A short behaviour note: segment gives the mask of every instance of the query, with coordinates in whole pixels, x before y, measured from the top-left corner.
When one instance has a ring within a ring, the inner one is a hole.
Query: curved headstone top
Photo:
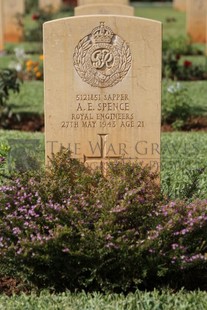
[[[118,4],[129,5],[129,1],[127,0],[78,0],[78,6],[82,5],[95,4],[102,4],[100,3],[109,4]]]
[[[134,9],[132,6],[116,4],[90,4],[88,5],[83,5],[75,7],[75,16],[84,15],[92,15],[103,14],[107,15],[110,14],[115,15],[119,15],[134,16]]]

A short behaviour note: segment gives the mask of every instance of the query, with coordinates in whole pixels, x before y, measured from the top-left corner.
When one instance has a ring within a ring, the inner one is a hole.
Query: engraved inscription
[[[102,173],[105,173],[106,171],[106,166],[110,159],[111,160],[119,159],[122,157],[118,156],[114,155],[115,156],[110,155],[109,157],[108,153],[112,150],[114,154],[115,152],[113,145],[111,143],[108,147],[108,151],[106,147],[107,137],[109,135],[105,134],[98,134],[98,135],[100,138],[100,144],[97,144],[99,151],[100,155],[98,156],[88,156],[84,155],[84,163],[88,164],[88,161],[96,161],[99,163]],[[92,149],[93,154],[96,151]]]
[[[109,49],[98,49],[93,53],[91,57],[91,61],[93,65],[96,69],[102,69],[103,67],[110,68],[112,67],[114,58],[113,55]]]
[[[92,168],[96,168],[99,167],[105,173],[108,163],[112,161],[121,160],[125,162],[129,160],[143,163],[143,161],[151,168],[155,171],[160,171],[160,147],[157,142],[153,142],[149,143],[145,140],[139,140],[135,141],[133,146],[126,142],[121,142],[113,143],[109,141],[109,134],[105,133],[99,133],[96,141],[92,140],[85,141],[87,146],[88,152],[89,154],[82,153],[83,147],[82,142],[75,142],[71,143],[66,141],[64,144],[60,143],[57,141],[46,141],[51,153],[53,153],[61,150],[63,147],[68,148],[75,158],[81,158],[86,165]],[[131,152],[131,148],[134,149],[135,153],[133,157],[130,156]]]
[[[74,62],[74,66],[77,72],[83,81],[94,87],[99,87],[103,88],[107,87],[111,87],[115,85],[121,81],[125,77],[131,66],[132,60],[131,53],[129,47],[125,41],[119,36],[113,33],[110,27],[104,25],[104,22],[100,22],[100,26],[93,29],[91,33],[84,37],[78,44],[75,49],[73,57]]]
[[[64,120],[60,123],[62,128],[101,128],[99,129],[108,128],[134,128],[132,127],[140,128],[144,128],[146,123],[142,120],[135,118],[135,114],[131,112],[130,103],[130,99],[129,95],[125,93],[91,94],[82,94],[80,93],[75,95],[75,99],[76,103],[74,106],[76,107],[74,111],[70,114],[70,119]]]

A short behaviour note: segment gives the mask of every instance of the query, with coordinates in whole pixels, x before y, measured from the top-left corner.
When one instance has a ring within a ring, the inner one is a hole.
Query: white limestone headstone
[[[7,42],[18,42],[22,40],[23,36],[23,26],[22,17],[25,11],[25,7],[24,0],[4,0],[3,3],[3,20],[4,28],[3,26],[4,34],[4,40]]]
[[[187,24],[187,33],[191,38],[192,42],[198,42],[202,43],[206,42],[206,29],[207,9],[207,0],[187,0],[186,18]]]
[[[103,4],[101,3],[108,4],[118,4],[129,5],[129,0],[78,0],[77,2],[79,7],[81,5],[96,4]]]
[[[3,25],[3,0],[0,0],[0,52],[4,50],[4,40]]]
[[[173,8],[177,10],[182,12],[186,12],[186,0],[173,0]]]
[[[80,160],[90,167],[101,166],[104,170],[108,161],[115,160],[137,161],[149,165],[154,169],[159,170],[160,161],[161,93],[161,45],[162,37],[161,22],[135,17],[108,15],[92,15],[88,16],[72,17],[51,21],[44,24],[44,52],[45,60],[44,64],[45,114],[45,136],[46,158],[59,151],[62,146],[70,149],[73,157]]]
[[[60,8],[62,4],[62,1],[60,0],[39,0],[39,8],[43,10],[45,10],[58,11]]]
[[[134,16],[134,8],[131,6],[124,5],[120,4],[105,4],[101,3],[103,4],[95,4],[83,5],[75,7],[75,16],[84,15],[91,15],[104,14],[121,15]]]

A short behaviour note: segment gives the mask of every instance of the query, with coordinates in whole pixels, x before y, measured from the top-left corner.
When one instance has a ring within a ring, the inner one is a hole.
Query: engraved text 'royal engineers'
[[[111,87],[120,82],[124,78],[131,66],[132,59],[129,47],[125,41],[119,36],[113,33],[113,31],[108,27],[104,25],[104,22],[100,22],[100,26],[94,28],[90,34],[86,36],[80,41],[75,49],[74,56],[74,65],[77,72],[83,81],[94,87]]]

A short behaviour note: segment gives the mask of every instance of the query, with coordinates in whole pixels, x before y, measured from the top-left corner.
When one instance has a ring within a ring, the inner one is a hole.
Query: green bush
[[[146,167],[142,167],[136,163],[127,163],[117,162],[109,164],[107,176],[103,176],[100,171],[91,171],[78,161],[70,157],[68,151],[64,150],[52,158],[51,163],[45,172],[24,174],[0,189],[0,202],[1,206],[0,215],[0,271],[9,275],[23,278],[39,288],[52,288],[58,291],[68,289],[72,291],[85,289],[89,291],[95,290],[102,291],[126,292],[137,289],[150,289],[164,285],[178,288],[184,285],[188,288],[204,288],[206,281],[205,274],[206,266],[206,235],[207,229],[206,200],[189,203],[183,201],[167,202],[160,193],[157,176]],[[195,281],[191,282],[191,274],[196,275]]]
[[[41,42],[42,44],[43,36],[43,31],[42,33],[43,27],[43,23],[56,19],[71,16],[73,15],[73,10],[72,8],[67,6],[68,5],[63,5],[60,12],[55,12],[53,11],[53,7],[49,5],[46,10],[44,10],[40,9],[33,13],[31,17],[33,21],[33,26],[32,23],[30,27],[25,27],[24,32],[24,37],[25,41],[30,42]]]
[[[27,14],[34,10],[36,10],[38,7],[38,0],[26,0],[25,3],[25,9]]]
[[[184,55],[201,55],[204,53],[192,44],[189,38],[184,37],[180,36],[175,38],[171,37],[168,39],[163,41],[163,55],[162,59],[163,63],[162,70],[163,77],[169,78],[175,80],[191,81],[198,80],[203,80],[207,79],[207,74],[205,66],[194,64],[188,60],[184,60],[181,64],[180,58]]]
[[[172,125],[175,129],[181,129],[189,117],[191,116],[192,112],[192,101],[189,95],[188,94],[188,90],[179,83],[171,83],[170,85],[168,81],[167,83],[163,84],[162,108],[162,124],[168,124]]]
[[[8,124],[13,115],[11,107],[8,103],[10,92],[13,91],[14,93],[18,93],[20,89],[20,82],[18,78],[17,71],[15,70],[9,69],[5,69],[0,71],[0,119],[1,125],[4,129]]]
[[[182,65],[179,65],[179,66],[176,73],[176,78],[179,80],[189,81],[202,80],[206,80],[207,78],[207,74],[206,67],[201,65],[193,65],[191,61],[185,60]]]
[[[162,75],[163,73],[163,77],[174,80],[186,81],[205,80],[207,79],[207,74],[205,66],[194,64],[188,60],[184,60],[183,64],[180,64],[180,55],[176,54],[170,50],[163,55],[163,67],[162,65],[163,70]]]
[[[34,42],[42,42],[43,38],[42,30],[43,24],[43,23],[51,20],[54,19],[54,13],[52,12],[52,8],[49,7],[48,10],[44,11],[45,10],[37,10],[37,11],[33,13],[31,17],[34,22],[34,27],[30,28],[25,28],[24,35],[24,37],[25,41]]]
[[[190,37],[181,36],[178,36],[174,37],[168,37],[166,40],[166,37],[163,41],[163,54],[167,54],[169,51],[175,55],[179,56],[182,55],[199,55],[203,54],[201,50],[199,48],[192,44]]]

